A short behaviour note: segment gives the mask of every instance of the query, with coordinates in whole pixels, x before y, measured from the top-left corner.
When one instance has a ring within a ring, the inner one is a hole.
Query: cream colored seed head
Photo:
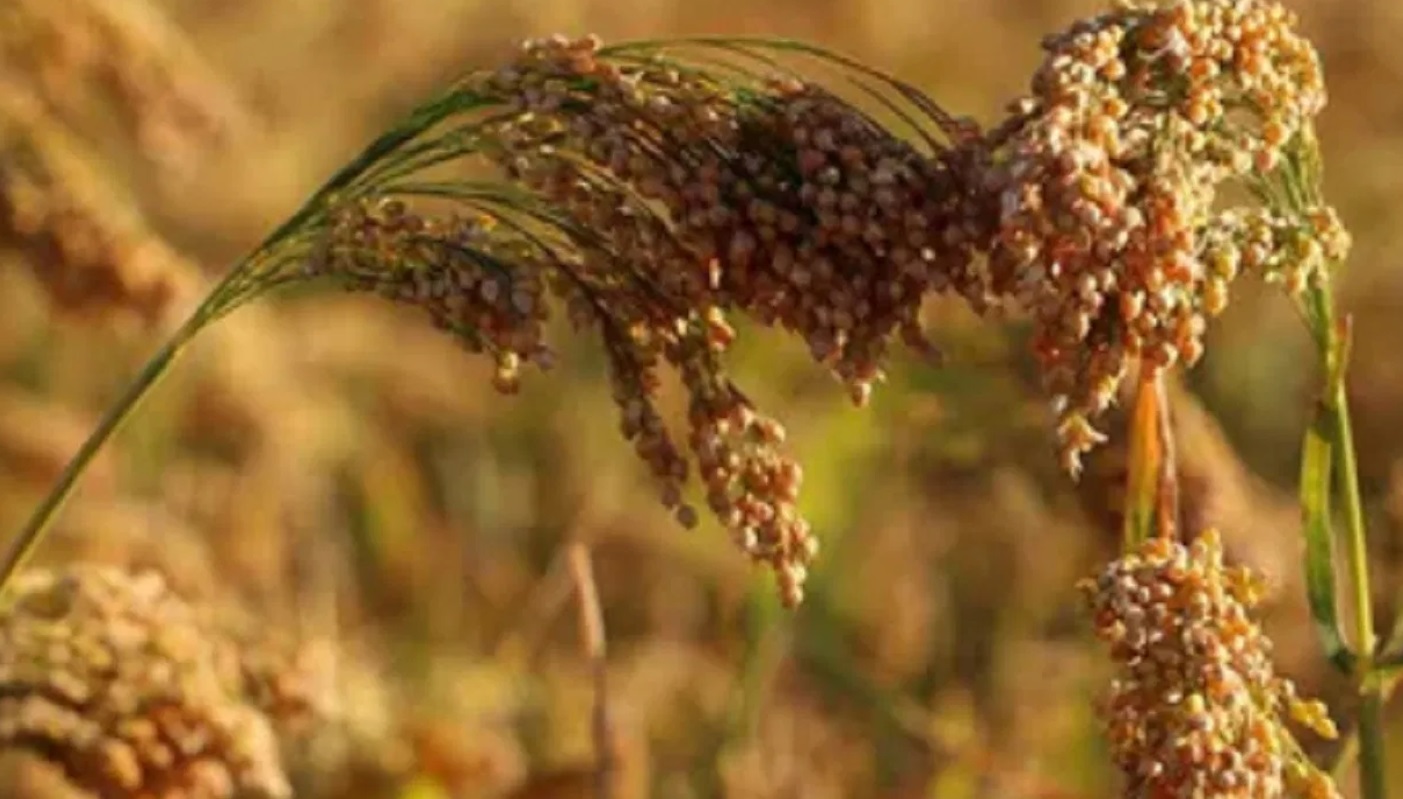
[[[1050,392],[1068,397],[1070,412],[1091,422],[1100,411],[1098,398],[1127,371],[1127,359],[1147,358],[1152,369],[1196,361],[1202,355],[1201,319],[1222,312],[1239,260],[1244,268],[1269,267],[1292,289],[1309,285],[1322,259],[1309,253],[1290,259],[1293,269],[1276,266],[1285,242],[1271,240],[1254,249],[1241,240],[1245,232],[1215,217],[1218,188],[1226,181],[1254,178],[1251,170],[1272,167],[1325,103],[1318,60],[1289,17],[1271,0],[1180,0],[1159,4],[1125,3],[1045,40],[1046,57],[996,144],[1001,154],[985,181],[999,205],[990,263],[993,289],[1029,307],[1040,325],[1034,342]],[[1098,441],[1080,424],[1061,424],[1062,462],[1075,470],[1085,449]]]
[[[1295,759],[1284,722],[1303,719],[1316,732],[1331,738],[1336,733],[1321,704],[1300,699],[1292,683],[1276,675],[1270,659],[1270,643],[1249,615],[1260,599],[1260,582],[1248,571],[1224,565],[1220,536],[1210,529],[1189,545],[1161,538],[1151,539],[1082,585],[1091,606],[1098,636],[1108,644],[1119,671],[1104,713],[1114,758],[1127,778],[1126,796],[1282,797],[1287,785],[1329,786],[1307,764]]]
[[[161,796],[185,799],[231,799],[235,796],[283,797],[290,795],[269,721],[243,694],[243,678],[237,648],[203,623],[197,611],[172,594],[159,576],[97,567],[74,567],[61,572],[31,572],[18,576],[0,618],[0,746],[31,750],[61,766],[73,785],[109,797]]]

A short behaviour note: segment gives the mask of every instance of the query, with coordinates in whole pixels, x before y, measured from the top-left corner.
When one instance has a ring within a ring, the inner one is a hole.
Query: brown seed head
[[[107,3],[100,0],[8,0],[0,12],[0,94],[13,84],[31,89],[50,114],[80,127],[95,119],[120,119],[144,154],[160,167],[171,169],[186,166],[192,157],[223,139],[246,121],[234,94],[159,7],[144,3]]]
[[[483,86],[511,97],[527,113],[500,132],[509,146],[496,155],[503,166],[592,229],[606,231],[615,242],[611,267],[648,277],[676,307],[736,311],[802,335],[814,354],[861,398],[879,378],[886,350],[893,338],[925,348],[918,317],[921,302],[931,290],[948,290],[983,297],[983,282],[970,268],[972,246],[961,232],[962,192],[953,157],[930,157],[882,128],[855,107],[816,86],[790,79],[757,82],[743,93],[698,70],[667,61],[614,63],[599,54],[597,41],[552,39],[529,43],[517,62],[482,79]],[[661,217],[639,200],[657,204]]]
[[[80,316],[135,316],[147,325],[162,321],[199,282],[195,268],[175,253],[130,210],[131,201],[112,188],[84,157],[81,146],[35,103],[18,95],[6,94],[0,86],[0,247],[20,254],[57,308]]]
[[[987,300],[987,277],[972,266],[992,223],[985,213],[982,236],[974,230],[965,183],[976,160],[957,147],[924,153],[887,132],[856,107],[810,83],[758,77],[726,80],[681,58],[622,58],[602,50],[596,39],[530,41],[509,66],[468,79],[464,91],[496,100],[506,110],[485,123],[473,146],[539,204],[523,215],[519,205],[469,222],[432,217],[397,199],[363,199],[338,210],[308,269],[425,309],[437,323],[497,358],[496,386],[514,392],[522,364],[550,361],[539,332],[551,306],[563,308],[574,327],[603,341],[622,432],[659,482],[663,502],[686,527],[697,523],[697,511],[683,500],[689,477],[698,477],[708,505],[748,555],[775,568],[785,602],[797,604],[816,544],[796,506],[802,471],[782,450],[783,427],[759,413],[726,374],[721,358],[737,336],[727,317],[738,315],[793,331],[846,386],[857,403],[867,402],[893,340],[928,350],[918,316],[923,299],[934,290]],[[686,454],[656,406],[664,368],[678,375],[689,398]],[[948,137],[978,143],[971,132],[931,112]]]
[[[61,573],[31,572],[18,576],[0,613],[0,746],[32,751],[60,765],[74,785],[103,796],[220,799],[243,795],[278,797],[290,795],[268,719],[244,699],[237,651],[203,625],[194,609],[172,594],[156,574],[133,575],[101,567],[75,567]]]

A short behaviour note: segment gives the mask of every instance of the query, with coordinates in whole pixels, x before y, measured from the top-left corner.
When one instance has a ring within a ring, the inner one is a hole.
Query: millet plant
[[[1062,468],[1075,479],[1084,454],[1106,440],[1103,418],[1121,396],[1133,397],[1123,554],[1083,585],[1095,628],[1119,669],[1103,714],[1127,797],[1337,796],[1330,770],[1309,761],[1288,724],[1334,738],[1330,715],[1273,670],[1270,642],[1251,616],[1262,592],[1257,576],[1225,563],[1217,532],[1181,529],[1165,375],[1201,359],[1208,321],[1226,309],[1234,280],[1244,274],[1281,286],[1309,329],[1319,353],[1322,384],[1303,447],[1300,489],[1309,606],[1328,660],[1353,679],[1361,705],[1348,753],[1357,752],[1362,797],[1386,796],[1380,713],[1394,672],[1403,662],[1403,641],[1380,640],[1372,619],[1365,535],[1345,386],[1351,328],[1332,300],[1332,283],[1349,250],[1349,236],[1322,195],[1321,159],[1313,124],[1327,100],[1319,60],[1289,11],[1269,0],[1123,1],[1044,40],[1045,57],[1022,96],[988,126],[949,113],[912,85],[842,56],[798,42],[712,38],[605,45],[592,38],[529,41],[508,65],[465,76],[382,135],[224,276],[105,416],[0,561],[0,580],[10,581],[92,458],[202,329],[279,287],[317,282],[418,307],[442,331],[495,363],[494,386],[505,395],[554,362],[547,322],[559,315],[603,345],[621,433],[654,475],[661,500],[685,528],[700,523],[702,503],[747,556],[772,568],[784,604],[798,606],[819,541],[800,511],[801,466],[785,452],[785,428],[754,405],[724,366],[738,319],[795,333],[859,406],[867,402],[896,344],[935,355],[922,327],[922,307],[936,294],[963,299],[975,312],[1014,311],[1030,316]],[[686,430],[669,429],[657,401],[666,376],[678,378],[688,397]],[[1336,585],[1335,547],[1345,549],[1348,585]],[[1336,611],[1340,601],[1351,606],[1348,632]]]

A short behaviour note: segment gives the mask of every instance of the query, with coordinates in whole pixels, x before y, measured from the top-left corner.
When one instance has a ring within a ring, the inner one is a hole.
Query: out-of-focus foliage
[[[563,543],[590,542],[608,628],[616,796],[1068,797],[1105,795],[1112,770],[1089,703],[1108,678],[1071,586],[1115,547],[1124,452],[1098,450],[1075,488],[1058,473],[1021,323],[983,324],[952,308],[932,314],[946,366],[899,361],[863,412],[795,346],[757,331],[736,352],[737,371],[762,404],[784,420],[807,471],[805,509],[824,544],[803,608],[792,616],[776,608],[765,576],[736,555],[711,522],[685,533],[660,509],[643,469],[619,439],[601,353],[584,343],[510,401],[492,393],[489,370],[412,315],[362,298],[313,293],[257,303],[209,330],[88,476],[36,565],[82,560],[156,568],[189,599],[239,607],[300,646],[324,696],[323,735],[300,734],[285,759],[299,797],[586,796],[590,782],[590,667],[580,645]],[[993,0],[983,3],[877,0],[428,2],[0,0],[0,531],[15,530],[100,412],[205,280],[238,257],[371,137],[452,75],[502,62],[520,38],[558,31],[617,39],[698,33],[785,35],[837,48],[921,86],[951,110],[985,119],[1024,87],[1041,35],[1098,6],[1088,0]],[[1366,496],[1378,521],[1381,599],[1398,592],[1403,561],[1402,271],[1397,268],[1403,177],[1403,15],[1387,0],[1299,0],[1304,32],[1320,47],[1331,97],[1321,122],[1330,193],[1356,238],[1342,299],[1357,314],[1352,388]],[[1327,675],[1305,615],[1291,482],[1312,379],[1308,344],[1286,301],[1248,288],[1210,329],[1209,356],[1174,393],[1191,528],[1220,527],[1229,553],[1272,578],[1267,624],[1283,671],[1334,706],[1343,687]],[[25,761],[0,765],[6,790],[55,797],[55,776]]]

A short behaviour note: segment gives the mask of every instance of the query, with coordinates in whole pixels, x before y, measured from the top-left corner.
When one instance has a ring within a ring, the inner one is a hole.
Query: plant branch
[[[1360,790],[1363,799],[1382,799],[1387,796],[1385,755],[1383,743],[1382,715],[1384,681],[1375,669],[1376,635],[1369,576],[1367,536],[1345,380],[1351,341],[1350,319],[1336,320],[1328,287],[1322,286],[1312,291],[1327,349],[1324,353],[1327,379],[1323,409],[1331,432],[1336,489],[1344,507],[1346,556],[1351,586],[1350,596],[1354,626],[1354,679],[1360,701],[1358,725],[1359,737]]]
[[[149,392],[166,373],[204,323],[206,317],[203,305],[173,333],[113,404],[107,408],[97,425],[70,460],[18,534],[9,543],[0,558],[0,593],[8,585],[13,577],[33,553],[72,492],[83,473],[104,445],[132,415]]]
[[[607,669],[606,632],[588,545],[581,541],[573,541],[568,546],[568,563],[577,593],[580,625],[586,656],[591,666],[595,695],[592,723],[596,764],[594,788],[596,799],[610,799],[615,772],[618,766],[614,745],[615,739],[609,708]]]
[[[1159,372],[1154,379],[1154,390],[1157,408],[1156,431],[1158,436],[1159,454],[1157,489],[1157,535],[1167,538],[1174,538],[1181,533],[1179,477],[1170,401],[1168,397],[1164,372]]]
[[[1158,505],[1157,496],[1164,469],[1163,465],[1164,453],[1160,420],[1163,396],[1155,384],[1163,382],[1161,377],[1149,377],[1143,371],[1137,389],[1130,427],[1129,459],[1123,527],[1123,551],[1132,551],[1152,534]]]

